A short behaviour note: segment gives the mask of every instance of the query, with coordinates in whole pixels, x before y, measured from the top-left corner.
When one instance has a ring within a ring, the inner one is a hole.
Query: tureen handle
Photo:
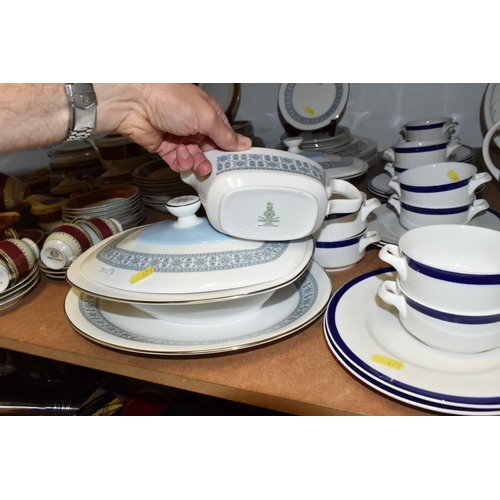
[[[173,198],[167,202],[166,207],[170,213],[179,218],[173,223],[173,227],[182,228],[191,227],[200,224],[204,220],[196,216],[196,213],[201,206],[201,202],[198,196],[191,195]]]

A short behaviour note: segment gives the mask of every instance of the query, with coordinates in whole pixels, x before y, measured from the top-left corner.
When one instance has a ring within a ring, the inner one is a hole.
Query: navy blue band
[[[447,148],[448,143],[440,143],[442,144],[424,146],[420,146],[409,148],[398,148],[396,145],[393,150],[397,153],[407,153],[428,152],[435,151],[445,149]]]
[[[449,215],[461,213],[468,211],[470,207],[470,205],[460,207],[442,208],[431,208],[419,207],[411,205],[407,205],[407,204],[401,201],[401,207],[411,212],[416,213],[430,215]]]
[[[405,256],[406,260],[410,268],[422,274],[439,280],[469,285],[500,285],[500,274],[491,274],[487,275],[469,274],[457,273],[449,271],[437,269],[433,267],[425,265],[412,259],[406,255]]]
[[[409,130],[429,130],[438,128],[442,128],[446,122],[443,122],[435,124],[430,124],[415,126],[410,126],[406,125],[406,129]]]
[[[475,325],[488,324],[500,322],[500,314],[477,316],[469,316],[450,313],[433,309],[423,305],[415,301],[406,295],[404,295],[407,304],[414,309],[419,312],[433,318],[451,323],[470,325]]]
[[[400,188],[409,192],[424,193],[431,193],[449,191],[457,189],[464,187],[468,185],[472,177],[447,184],[438,185],[430,186],[414,186],[400,183]]]
[[[366,234],[364,233],[361,234],[356,236],[356,237],[343,240],[328,242],[316,241],[316,248],[340,248],[357,244],[363,237]]]

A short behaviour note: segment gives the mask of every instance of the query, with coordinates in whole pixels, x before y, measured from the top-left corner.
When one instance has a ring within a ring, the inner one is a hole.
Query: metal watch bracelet
[[[66,83],[65,87],[68,97],[70,108],[69,128],[66,141],[82,140],[90,136],[95,125],[96,107],[96,97],[92,83]]]

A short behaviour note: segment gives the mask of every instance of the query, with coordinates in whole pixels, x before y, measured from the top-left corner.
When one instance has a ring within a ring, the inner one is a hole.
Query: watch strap
[[[96,97],[92,83],[66,83],[65,88],[67,93],[70,106],[69,128],[66,141],[82,140],[90,136],[95,125],[96,107]]]

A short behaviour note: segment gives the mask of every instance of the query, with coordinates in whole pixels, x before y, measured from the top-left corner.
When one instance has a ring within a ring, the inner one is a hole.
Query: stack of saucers
[[[140,196],[143,204],[149,207],[162,212],[167,212],[166,203],[171,199],[179,196],[196,194],[194,190],[182,181],[179,173],[174,171],[160,158],[135,168],[132,174],[133,180],[140,190]]]
[[[38,261],[33,267],[29,273],[16,283],[11,285],[7,289],[0,293],[0,310],[6,309],[14,305],[26,295],[31,290],[36,286],[40,278],[40,270],[39,270]]]
[[[77,331],[96,342],[123,350],[151,354],[189,355],[231,351],[251,347],[289,335],[315,319],[322,313],[331,293],[331,282],[325,271],[313,261],[314,244],[312,236],[292,241],[256,241],[233,238],[214,229],[207,218],[195,215],[202,206],[198,196],[184,196],[167,201],[169,209],[176,219],[163,221],[126,231],[96,245],[78,257],[68,269],[67,280],[73,286],[65,301],[66,316]]]
[[[88,218],[99,217],[116,219],[121,225],[123,229],[127,229],[135,227],[139,225],[145,221],[146,215],[145,209],[140,197],[140,191],[138,187],[133,185],[126,186],[100,189],[79,195],[64,201],[62,205],[62,221],[69,222],[76,218]]]

